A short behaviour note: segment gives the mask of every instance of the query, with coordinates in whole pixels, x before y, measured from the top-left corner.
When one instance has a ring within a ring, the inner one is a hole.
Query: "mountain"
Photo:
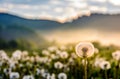
[[[83,16],[79,18],[78,19],[73,21],[74,22],[69,22],[61,24],[61,23],[54,21],[47,20],[43,20],[27,19],[23,18],[13,15],[6,13],[0,13],[0,24],[4,29],[4,27],[13,26],[18,26],[25,27],[31,29],[46,31],[47,29],[47,31],[59,29],[60,31],[60,29],[63,30],[71,29],[90,28],[96,28],[104,30],[118,30],[120,29],[119,25],[120,25],[119,19],[120,21],[120,14],[115,15],[103,14],[93,14],[90,16]]]
[[[119,14],[115,15],[109,15],[105,14],[107,15],[101,14],[93,14],[90,16],[83,16],[72,22],[62,23],[64,24],[54,21],[46,20],[42,20],[28,19],[22,18],[11,14],[5,13],[0,13],[0,38],[3,38],[7,40],[18,39],[22,39],[20,38],[24,39],[31,40],[37,43],[39,42],[43,42],[45,39],[41,36],[42,34],[35,33],[38,31],[41,31],[45,33],[48,31],[61,30],[61,31],[64,30],[72,30],[84,28],[95,28],[100,30],[111,31],[111,30],[114,31],[119,31],[120,29],[119,24],[120,26],[120,16]]]
[[[91,28],[98,29],[104,31],[111,31],[109,30],[115,31],[119,31],[120,29],[119,25],[120,27],[120,21],[119,23],[120,19],[120,14],[113,15],[105,14],[93,14],[90,16],[85,16],[81,17],[76,20],[74,20],[74,21],[70,23],[66,23],[65,26],[68,26],[65,28],[69,29],[67,28],[76,29],[87,28]]]
[[[54,29],[55,27],[60,25],[61,24],[55,21],[44,20],[40,20],[28,19],[23,18],[13,15],[6,13],[0,13],[0,24],[3,26],[10,26],[17,25],[15,26],[19,25],[17,26],[23,26],[34,29],[39,29],[43,30],[46,29],[44,30],[50,29]]]
[[[47,43],[46,39],[44,39],[42,35],[38,34],[37,34],[35,30],[29,27],[31,25],[25,25],[28,24],[33,21],[25,19],[24,19],[16,16],[5,13],[0,13],[0,39],[6,40],[7,41],[14,40],[18,41],[16,40],[21,40],[23,44],[27,41],[28,42],[36,46],[40,46]],[[35,23],[37,26],[36,22]]]

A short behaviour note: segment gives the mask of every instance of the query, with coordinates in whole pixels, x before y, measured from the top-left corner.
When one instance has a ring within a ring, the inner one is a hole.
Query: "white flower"
[[[44,74],[46,70],[45,69],[41,69],[41,74]]]
[[[51,79],[56,79],[55,76],[54,72],[51,76]]]
[[[59,62],[54,63],[54,67],[57,69],[62,69],[63,68],[63,64],[62,63],[58,61]]]
[[[76,47],[75,50],[76,48],[76,54],[80,57],[84,58],[85,57],[91,57],[94,53],[94,47],[92,43],[88,42],[81,42],[83,43],[79,43]]]
[[[39,62],[43,63],[47,63],[46,64],[50,62],[52,62],[50,61],[52,60],[47,57],[40,57],[39,60]]]
[[[97,55],[99,53],[99,49],[95,48],[94,51]]]
[[[96,58],[95,61],[94,66],[96,67],[100,67],[101,62],[105,61],[105,59],[103,58]]]
[[[36,74],[39,75],[40,75],[41,71],[41,70],[37,68],[36,70]]]
[[[18,72],[11,72],[10,75],[10,79],[19,79],[20,76]]]
[[[35,61],[38,62],[40,62],[40,58],[41,59],[39,55],[36,55],[35,57]]]
[[[51,54],[50,56],[52,60],[53,58],[53,60],[58,58],[59,57],[54,54]]]
[[[106,69],[110,69],[111,67],[110,62],[106,61],[102,61],[100,64],[100,68],[104,70]]]
[[[28,56],[28,51],[23,51],[22,53],[22,57],[24,57]]]
[[[31,56],[30,59],[31,62],[34,62],[35,60],[34,56]]]
[[[64,73],[59,73],[58,75],[58,79],[67,79],[67,75]]]
[[[69,64],[73,65],[74,63],[74,62],[73,58],[69,58],[68,61]]]
[[[48,47],[48,50],[51,52],[53,52],[57,50],[58,48],[55,46],[50,46],[52,47]]]
[[[64,51],[65,52],[61,52],[60,55],[60,57],[64,59],[68,58],[68,53]]]
[[[77,55],[73,52],[72,54],[71,52],[71,57],[73,58],[77,58]]]
[[[48,56],[50,55],[50,52],[47,50],[43,50],[42,53],[43,55]]]
[[[16,67],[15,64],[19,63],[17,61],[13,61],[12,59],[10,60],[9,61],[9,67],[14,69]]]
[[[64,46],[60,46],[60,50],[66,50],[67,49],[66,46],[62,45]]]
[[[12,73],[11,72],[12,69],[10,68],[4,68],[3,72],[6,74]]]
[[[50,77],[50,73],[45,72],[41,75],[45,78],[48,79],[50,79],[51,75]]]
[[[4,59],[8,60],[9,59],[5,51],[1,50],[0,51],[0,59]]]
[[[31,75],[27,75],[23,76],[23,79],[33,79],[35,78]]]
[[[21,59],[22,53],[20,50],[16,50],[12,55],[12,58],[20,60],[18,59]]]
[[[116,51],[112,53],[112,57],[117,60],[120,60],[120,51]]]

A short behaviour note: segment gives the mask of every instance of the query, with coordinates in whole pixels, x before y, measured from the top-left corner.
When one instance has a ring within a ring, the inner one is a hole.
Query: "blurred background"
[[[119,23],[120,18],[120,1],[118,0],[0,0],[0,47],[1,49],[5,48],[9,48],[11,49],[16,47],[20,48],[19,47],[23,48],[25,47],[29,49],[30,48],[36,49],[42,47],[47,46],[51,44],[56,43],[60,45],[75,43],[82,41],[97,41],[101,43],[102,44],[107,45],[111,44],[120,45],[120,31],[119,33],[120,27],[119,28],[120,22]]]

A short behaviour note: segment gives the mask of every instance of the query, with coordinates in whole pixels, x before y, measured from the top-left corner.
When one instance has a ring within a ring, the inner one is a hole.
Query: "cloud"
[[[120,0],[0,0],[0,12],[6,12],[13,13],[20,16],[28,18],[37,19],[46,19],[58,21],[63,23],[66,22],[70,22],[75,19],[84,15],[88,16],[92,13],[96,13],[113,14],[120,13]]]
[[[109,0],[109,2],[113,4],[113,5],[120,6],[120,0]]]

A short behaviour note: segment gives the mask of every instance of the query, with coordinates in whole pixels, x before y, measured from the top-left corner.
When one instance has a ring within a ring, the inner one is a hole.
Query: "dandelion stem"
[[[120,61],[119,59],[116,69],[116,78],[114,79],[120,79],[118,78],[119,72],[120,67],[119,69],[119,67]]]
[[[86,61],[87,63],[87,58],[85,56],[84,61],[85,59],[84,64],[84,79],[87,79],[87,65]]]
[[[105,69],[105,79],[108,79],[107,73],[107,69]]]

